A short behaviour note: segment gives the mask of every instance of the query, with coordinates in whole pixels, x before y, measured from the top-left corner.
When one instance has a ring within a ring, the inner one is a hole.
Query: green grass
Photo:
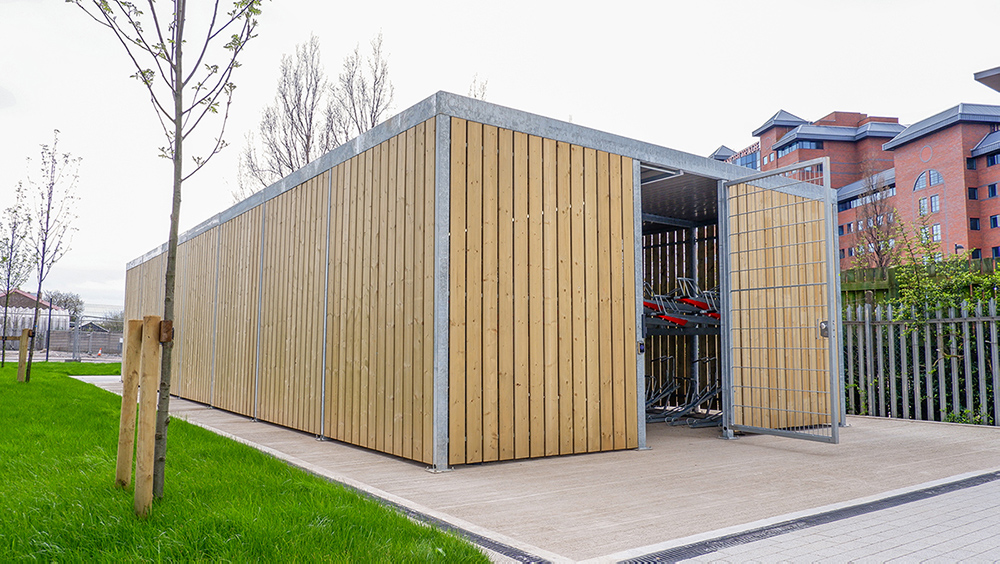
[[[66,375],[117,373],[118,364],[41,363],[34,365],[30,384],[16,383],[16,363],[0,370],[0,561],[201,561],[486,562],[486,558],[466,541],[415,522],[352,491],[303,472],[255,450],[174,418],[170,426],[165,498],[154,503],[151,517],[141,521],[134,516],[132,491],[113,488],[120,397],[72,379]]]

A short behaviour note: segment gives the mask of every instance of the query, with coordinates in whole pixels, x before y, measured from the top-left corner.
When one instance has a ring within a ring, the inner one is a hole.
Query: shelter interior
[[[720,347],[721,311],[719,301],[718,180],[643,161],[641,165],[643,284],[643,317],[645,350],[645,401],[647,422],[700,427],[721,425],[721,384]]]

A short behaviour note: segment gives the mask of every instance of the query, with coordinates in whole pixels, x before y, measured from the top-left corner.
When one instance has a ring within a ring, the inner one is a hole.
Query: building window
[[[853,222],[847,224],[847,233],[852,233],[853,231]]]
[[[980,230],[980,219],[978,218],[970,218],[970,230]]]
[[[928,211],[928,205],[927,198],[920,198],[918,201],[918,211],[919,215],[924,216],[922,215],[927,215]]]
[[[969,187],[968,190],[968,199],[973,200],[978,200],[978,188],[974,187]]]
[[[839,236],[843,236],[845,233],[845,227],[844,225],[840,225],[839,227],[838,225],[838,232]]]
[[[930,198],[930,209],[931,213],[936,213],[940,211],[940,199],[939,195],[932,195]]]
[[[854,256],[855,252],[853,247],[852,247],[848,249],[848,256]]]
[[[939,242],[942,240],[941,231],[941,224],[934,224],[932,227],[932,242]]]
[[[966,165],[968,170],[976,170],[976,158],[972,157],[966,159]]]
[[[914,185],[914,191],[923,189],[928,186],[932,186],[940,184],[943,182],[943,177],[939,172],[933,169],[929,169],[921,173],[918,177]]]
[[[791,144],[778,150],[777,155],[779,158],[800,149],[823,149],[823,141],[808,141],[802,140]]]
[[[987,166],[993,166],[1000,162],[1000,153],[996,153],[998,154],[994,154],[987,156]]]
[[[974,259],[980,259],[981,257],[981,250],[977,248],[978,249],[973,249],[971,253],[971,258]]]
[[[992,257],[995,258],[1000,258],[1000,247],[992,247]]]
[[[988,198],[993,198],[997,196],[997,185],[998,184],[994,183],[988,185]]]
[[[846,249],[840,249],[839,251],[839,255],[840,259],[844,259],[846,255],[845,250]]]

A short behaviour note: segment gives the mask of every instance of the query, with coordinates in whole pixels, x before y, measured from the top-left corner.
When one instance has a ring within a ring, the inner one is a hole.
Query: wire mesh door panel
[[[727,422],[730,429],[832,442],[838,442],[839,403],[836,348],[836,317],[835,272],[831,273],[836,239],[832,229],[833,203],[824,161],[812,165],[781,169],[772,175],[758,175],[724,185],[724,207],[727,213],[728,305],[727,390]]]

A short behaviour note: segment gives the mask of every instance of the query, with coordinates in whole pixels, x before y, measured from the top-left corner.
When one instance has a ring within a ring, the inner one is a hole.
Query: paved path
[[[633,559],[644,562],[684,560],[711,561],[880,561],[898,557],[908,561],[966,555],[968,561],[993,561],[1000,537],[979,538],[1000,527],[1000,429],[949,424],[852,417],[839,446],[766,436],[748,436],[735,441],[717,440],[718,431],[653,425],[648,428],[649,451],[627,451],[464,466],[443,474],[431,474],[420,464],[332,441],[317,441],[313,436],[175,398],[171,403],[174,416],[244,442],[318,475],[349,485],[423,518],[464,531],[476,542],[496,550],[491,556],[499,562],[507,556],[521,561],[608,562]],[[117,377],[80,377],[111,391],[121,391]]]

